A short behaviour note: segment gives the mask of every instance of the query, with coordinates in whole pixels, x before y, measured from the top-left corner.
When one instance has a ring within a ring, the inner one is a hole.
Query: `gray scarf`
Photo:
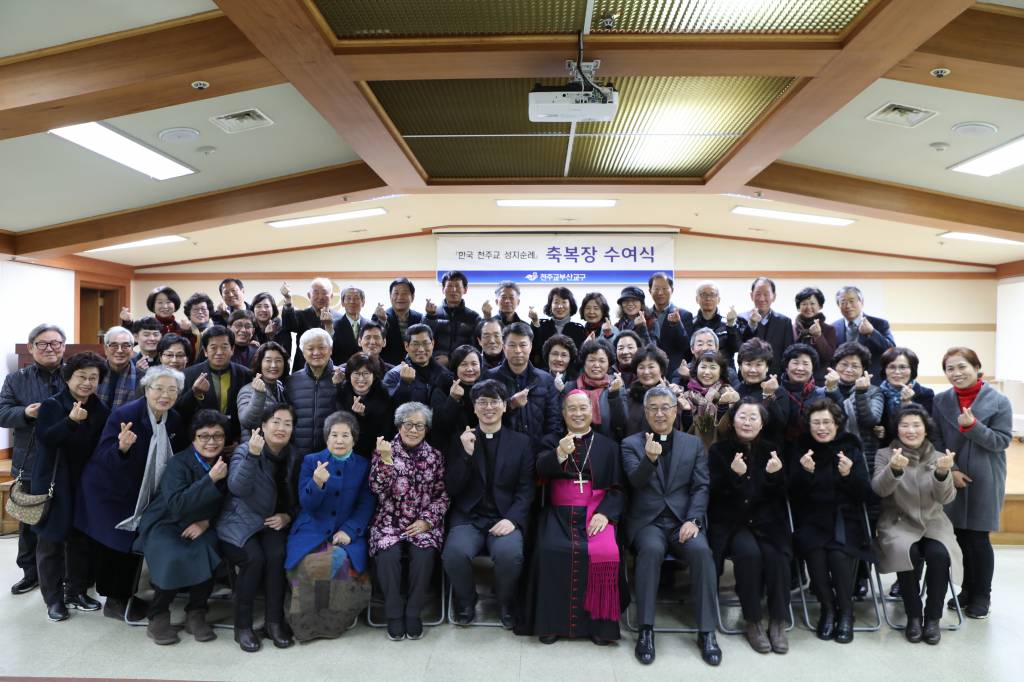
[[[152,436],[150,441],[146,464],[135,508],[133,515],[117,524],[115,528],[131,532],[137,531],[143,512],[148,505],[161,479],[167,464],[173,453],[166,429],[167,417],[166,412],[159,423],[147,406],[147,412],[152,428]]]

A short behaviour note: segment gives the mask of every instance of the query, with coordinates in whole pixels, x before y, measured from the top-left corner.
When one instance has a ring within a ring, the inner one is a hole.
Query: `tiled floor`
[[[48,623],[38,591],[15,597],[7,589],[20,575],[14,563],[16,540],[11,535],[0,539],[0,612],[2,616],[0,666],[1,676],[80,677],[287,681],[342,680],[397,680],[556,681],[743,679],[819,680],[831,677],[861,680],[971,680],[1021,680],[1019,643],[1024,637],[1024,548],[998,548],[993,615],[986,621],[969,621],[960,632],[945,633],[939,647],[906,644],[901,634],[884,627],[878,633],[859,633],[850,646],[820,641],[799,626],[791,634],[791,652],[784,656],[755,654],[740,637],[718,635],[725,654],[721,669],[710,669],[701,662],[691,635],[658,635],[656,662],[647,668],[637,663],[632,656],[633,640],[629,633],[617,646],[598,648],[588,642],[559,642],[550,646],[494,628],[429,627],[424,640],[393,643],[380,631],[361,624],[338,640],[314,642],[279,651],[270,646],[255,654],[243,654],[232,640],[230,631],[219,631],[219,640],[201,644],[184,635],[181,644],[160,648],[147,639],[144,628],[127,626],[93,613],[73,613],[70,621]]]

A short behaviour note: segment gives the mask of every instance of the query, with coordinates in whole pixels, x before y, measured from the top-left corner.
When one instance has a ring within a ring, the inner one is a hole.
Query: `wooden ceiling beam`
[[[227,224],[268,218],[288,213],[316,209],[350,200],[362,199],[363,195],[385,189],[385,184],[364,162],[346,164],[288,176],[136,209],[53,226],[13,235],[15,254],[47,257],[62,256],[126,241],[126,238],[138,239],[203,230]]]
[[[128,31],[74,44],[0,59],[0,140],[32,134],[67,125],[105,119],[286,82],[284,78],[230,21],[218,13],[167,23],[137,31]],[[212,86],[205,90],[193,89],[192,81],[207,80]]]
[[[975,8],[965,12],[920,47],[886,74],[887,78],[954,90],[1013,99],[1024,99],[1024,11],[993,11]],[[938,68],[950,69],[950,74],[942,78],[933,77],[930,72]]]
[[[360,89],[357,82],[345,69],[323,37],[313,18],[300,2],[275,0],[216,0],[220,9],[293,85],[299,92],[335,129],[355,152],[364,161],[388,184],[397,187],[420,187],[425,185],[425,174]]]
[[[747,183],[748,190],[763,192],[765,198],[824,209],[913,224],[941,230],[969,231],[1007,238],[1024,236],[1024,209],[981,201],[860,177],[792,164],[778,162],[771,165]]]
[[[972,0],[891,0],[879,5],[847,38],[840,53],[815,76],[801,81],[768,113],[750,131],[706,176],[707,185],[717,191],[728,192],[746,183],[888,71],[973,4]]]

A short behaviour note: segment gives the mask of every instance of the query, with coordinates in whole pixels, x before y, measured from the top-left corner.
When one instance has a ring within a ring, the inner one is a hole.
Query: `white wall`
[[[75,301],[77,294],[75,290],[73,271],[8,261],[0,261],[0,319],[3,323],[0,327],[0,346],[3,350],[3,357],[0,363],[0,384],[6,378],[7,374],[17,369],[17,357],[14,351],[16,343],[27,343],[28,331],[44,322],[60,325],[68,336],[68,342],[74,342]],[[10,447],[8,430],[0,428],[0,448]]]

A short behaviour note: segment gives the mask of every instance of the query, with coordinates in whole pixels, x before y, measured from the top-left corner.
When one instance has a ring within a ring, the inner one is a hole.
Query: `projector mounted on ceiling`
[[[596,121],[611,121],[616,114],[618,103],[618,93],[610,83],[599,84],[594,81],[594,75],[600,64],[600,59],[587,62],[582,61],[582,31],[579,36],[577,60],[566,60],[566,66],[572,80],[564,85],[553,86],[535,85],[529,94],[529,118],[531,122],[568,122],[572,123]]]

